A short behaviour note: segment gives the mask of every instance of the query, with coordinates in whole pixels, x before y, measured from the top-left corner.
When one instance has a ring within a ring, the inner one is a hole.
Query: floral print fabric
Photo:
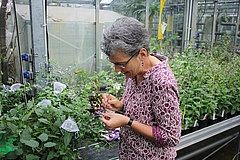
[[[126,79],[126,85],[123,96],[124,104],[124,114],[129,117],[139,122],[152,126],[152,131],[154,138],[154,142],[151,141],[127,127],[122,127],[120,137],[120,145],[119,160],[174,160],[176,156],[176,151],[174,147],[178,144],[181,134],[181,116],[179,106],[179,98],[178,87],[176,81],[172,72],[168,64],[167,58],[159,55],[154,55],[158,58],[162,60],[162,62],[152,67],[144,76],[144,80],[140,84],[136,85],[135,79]]]

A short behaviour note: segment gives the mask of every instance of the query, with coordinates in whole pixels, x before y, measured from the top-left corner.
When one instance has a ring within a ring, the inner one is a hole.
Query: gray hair
[[[117,51],[121,51],[130,56],[132,56],[138,52],[139,52],[141,48],[145,48],[149,53],[149,41],[150,37],[147,30],[146,29],[142,23],[131,17],[121,17],[116,20],[109,29],[105,31],[103,35],[103,39],[101,45],[101,50],[108,56],[114,55]]]

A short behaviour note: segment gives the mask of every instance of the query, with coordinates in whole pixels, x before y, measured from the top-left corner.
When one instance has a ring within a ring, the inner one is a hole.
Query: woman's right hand
[[[122,101],[120,101],[114,96],[110,94],[102,94],[102,105],[103,105],[105,109],[115,111],[121,111],[123,109],[123,105]]]

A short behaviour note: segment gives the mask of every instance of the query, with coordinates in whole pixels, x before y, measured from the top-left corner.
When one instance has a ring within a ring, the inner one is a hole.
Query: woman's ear
[[[139,53],[141,57],[141,61],[142,60],[148,56],[147,51],[145,48],[141,48],[140,51],[140,53]]]

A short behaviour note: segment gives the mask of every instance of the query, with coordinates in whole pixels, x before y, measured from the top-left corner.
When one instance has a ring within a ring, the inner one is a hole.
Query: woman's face
[[[139,74],[141,67],[141,62],[139,58],[139,52],[132,56],[127,55],[123,52],[119,51],[120,52],[117,52],[113,55],[109,57],[110,63],[111,61],[114,65],[116,73],[117,72],[122,72],[126,77],[127,78],[133,78],[138,74]]]

